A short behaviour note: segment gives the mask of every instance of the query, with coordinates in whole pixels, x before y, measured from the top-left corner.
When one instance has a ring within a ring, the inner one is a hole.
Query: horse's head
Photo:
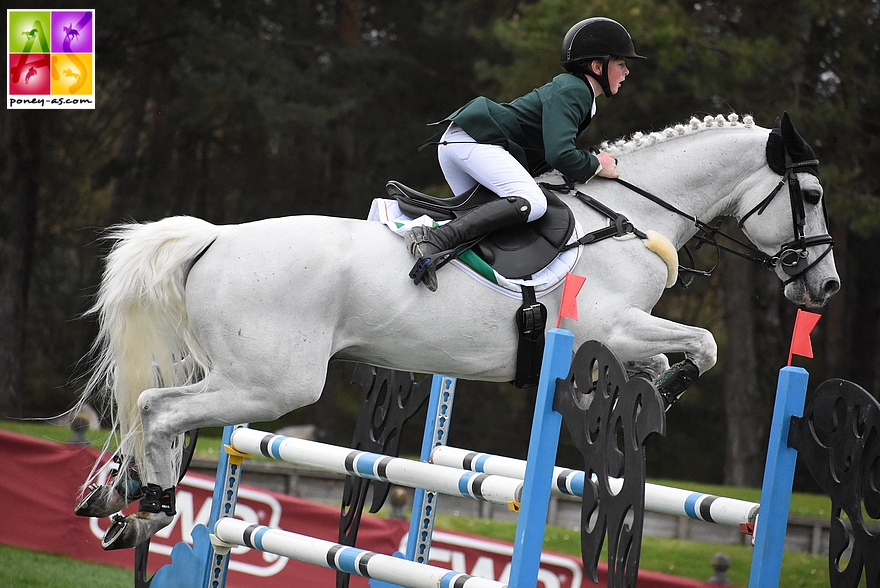
[[[833,240],[828,233],[825,196],[819,175],[819,163],[811,147],[798,133],[791,122],[788,114],[784,113],[781,119],[777,118],[766,144],[767,173],[782,177],[768,195],[741,216],[739,223],[746,235],[766,256],[763,260],[764,264],[773,269],[784,283],[784,295],[794,303],[814,307],[821,307],[839,290],[840,282],[835,266],[832,252]]]

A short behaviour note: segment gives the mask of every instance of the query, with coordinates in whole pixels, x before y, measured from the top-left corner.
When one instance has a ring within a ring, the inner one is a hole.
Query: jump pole
[[[736,527],[743,523],[754,524],[761,505],[757,503],[655,484],[645,483],[645,509],[654,512]],[[521,479],[525,476],[526,461],[451,447],[436,447],[432,453],[431,463],[485,473]],[[573,496],[583,496],[585,477],[584,471],[555,467],[551,478],[551,491]],[[609,483],[614,492],[622,486],[622,480],[610,478]]]
[[[402,585],[411,588],[506,588],[505,584],[449,570],[376,553],[282,530],[227,517],[219,520],[214,528],[215,537],[231,547],[241,545],[308,563],[385,582]]]
[[[394,457],[265,432],[247,428],[234,430],[231,436],[231,446],[241,453],[260,454],[270,458],[296,464],[310,466],[320,470],[365,478],[415,488],[428,488],[439,492],[487,501],[506,506],[522,501],[525,482],[507,477],[476,473],[407,459]]]

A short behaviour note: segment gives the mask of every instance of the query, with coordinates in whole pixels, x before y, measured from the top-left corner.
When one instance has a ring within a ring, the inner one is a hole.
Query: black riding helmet
[[[594,17],[579,22],[570,29],[563,40],[560,59],[563,69],[572,73],[585,74],[595,78],[600,84],[606,97],[612,96],[607,74],[610,58],[617,57],[636,59],[647,59],[636,54],[631,37],[624,27],[612,19],[601,17]],[[603,61],[602,75],[596,75],[589,69],[589,64],[596,59]]]

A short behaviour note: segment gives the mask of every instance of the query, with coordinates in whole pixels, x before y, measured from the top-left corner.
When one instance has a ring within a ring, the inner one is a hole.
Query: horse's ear
[[[804,143],[803,140],[795,128],[787,112],[783,112],[783,115],[781,121],[780,129],[787,148],[798,147]]]
[[[798,132],[791,121],[789,114],[784,111],[779,129],[784,147],[792,162],[802,162],[816,159],[815,153],[811,146],[806,142]],[[818,166],[811,166],[802,170],[819,177]]]
[[[765,153],[767,162],[770,168],[776,173],[780,175],[785,175],[785,144],[781,130],[781,120],[778,116],[775,120],[773,128],[770,133],[767,141]]]

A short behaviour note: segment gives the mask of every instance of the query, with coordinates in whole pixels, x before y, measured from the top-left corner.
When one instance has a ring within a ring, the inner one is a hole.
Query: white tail
[[[113,432],[120,440],[117,452],[125,457],[126,462],[133,459],[144,475],[144,450],[143,435],[137,399],[148,388],[178,386],[193,383],[210,369],[210,363],[190,327],[185,305],[185,283],[187,274],[197,257],[227,229],[192,217],[178,216],[151,223],[119,225],[110,230],[108,238],[116,241],[106,260],[106,265],[96,302],[89,312],[98,316],[99,333],[92,349],[95,365],[83,397],[84,401],[95,394],[109,395]],[[124,462],[120,471],[126,471],[128,464]]]

